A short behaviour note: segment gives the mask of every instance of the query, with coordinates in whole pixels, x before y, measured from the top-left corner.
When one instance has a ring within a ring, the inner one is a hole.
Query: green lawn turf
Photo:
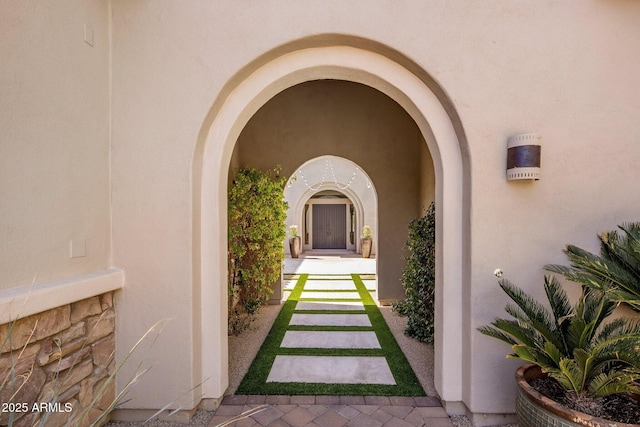
[[[307,326],[288,326],[309,275],[301,274],[288,299],[284,304],[270,331],[252,364],[237,390],[235,394],[300,395],[375,395],[398,396],[424,396],[425,393],[414,373],[383,318],[370,293],[365,287],[359,275],[353,273],[352,277],[373,327]],[[291,383],[267,383],[266,380],[276,355],[385,356],[397,385],[357,384]],[[319,349],[297,348],[279,348],[287,330],[360,331],[375,331],[382,349]],[[319,310],[317,311],[304,311],[304,313],[336,313],[345,314],[351,311],[335,311]]]

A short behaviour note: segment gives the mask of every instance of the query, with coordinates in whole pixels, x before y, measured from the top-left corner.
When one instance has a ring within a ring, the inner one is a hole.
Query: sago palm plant
[[[500,285],[515,304],[508,304],[505,309],[514,319],[498,319],[489,325],[479,328],[480,332],[510,344],[514,352],[506,357],[523,360],[540,366],[543,371],[556,380],[565,390],[574,392],[577,396],[600,397],[626,392],[639,393],[640,389],[632,383],[640,377],[640,324],[637,320],[619,319],[604,323],[615,307],[616,303],[606,298],[602,292],[583,286],[580,299],[572,306],[566,293],[555,278],[546,276],[544,287],[551,311],[507,280],[501,280]]]
[[[565,251],[571,264],[570,267],[559,265],[546,265],[545,269],[562,274],[568,279],[604,292],[614,301],[626,303],[636,311],[640,312],[640,222],[624,224],[619,226],[620,232],[614,230],[598,235],[600,242],[600,255],[591,253],[574,245],[567,245]]]

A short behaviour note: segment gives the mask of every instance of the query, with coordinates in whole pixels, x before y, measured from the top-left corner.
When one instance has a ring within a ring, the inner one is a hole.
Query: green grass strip
[[[370,294],[357,274],[351,275],[373,327],[317,326],[289,325],[292,315],[296,312],[295,308],[309,275],[301,274],[287,301],[285,302],[268,335],[236,392],[238,394],[297,395],[375,395],[398,396],[425,396],[424,391],[387,325],[383,317]],[[266,380],[277,355],[359,356],[385,356],[397,385],[361,384],[288,383],[267,383]],[[335,349],[279,348],[287,330],[308,331],[369,331],[374,330],[382,349]],[[339,302],[341,300],[327,299],[327,301]],[[302,311],[310,314],[316,311]]]

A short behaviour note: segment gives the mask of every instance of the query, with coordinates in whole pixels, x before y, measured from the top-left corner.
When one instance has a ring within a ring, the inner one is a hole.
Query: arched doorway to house
[[[237,74],[238,78],[230,82],[213,106],[204,124],[194,158],[194,289],[199,298],[200,331],[194,342],[200,353],[195,355],[203,381],[203,395],[209,398],[220,398],[228,385],[226,323],[226,195],[229,165],[233,165],[232,156],[235,145],[250,119],[263,105],[283,90],[319,77],[359,83],[378,90],[395,101],[411,117],[418,129],[424,145],[428,146],[434,165],[437,233],[436,305],[435,385],[449,413],[458,412],[466,398],[464,394],[471,361],[464,359],[465,349],[470,344],[471,324],[467,317],[469,297],[463,285],[468,279],[469,224],[468,175],[464,136],[453,105],[426,72],[399,53],[369,42],[364,49],[357,41],[346,38],[338,45],[327,46],[326,40],[312,38],[280,49],[262,57]]]
[[[303,252],[317,249],[342,250],[360,253],[360,231],[363,225],[370,225],[373,229],[377,229],[377,196],[375,187],[366,172],[357,164],[347,159],[330,154],[312,159],[299,166],[289,180],[285,189],[285,198],[289,204],[286,226],[297,225],[301,236]],[[285,244],[285,253],[289,252],[289,246]]]

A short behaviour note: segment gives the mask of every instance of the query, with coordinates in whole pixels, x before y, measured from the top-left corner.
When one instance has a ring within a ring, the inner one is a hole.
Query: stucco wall
[[[378,202],[378,222],[376,230],[379,299],[387,301],[402,298],[404,294],[400,281],[401,272],[404,265],[403,250],[409,221],[420,214],[420,136],[416,125],[404,110],[387,96],[366,86],[344,81],[318,80],[297,85],[280,93],[259,110],[246,125],[238,140],[242,165],[267,170],[280,163],[285,176],[291,176],[302,163],[316,157],[330,154],[346,158],[361,166],[371,178],[376,190]],[[431,174],[433,167],[427,166]]]
[[[639,1],[429,1],[368,0],[308,2],[281,0],[266,2],[195,2],[115,0],[111,2],[0,2],[0,122],[2,155],[0,159],[0,288],[45,280],[116,266],[126,271],[126,287],[118,297],[118,348],[129,348],[159,317],[173,317],[148,357],[158,361],[162,375],[146,376],[136,389],[130,407],[157,408],[202,382],[203,347],[212,347],[200,333],[201,310],[220,310],[201,300],[201,288],[223,285],[196,281],[198,198],[193,196],[200,172],[193,165],[213,119],[207,116],[232,95],[231,89],[257,66],[293,50],[345,42],[392,58],[414,61],[412,71],[428,74],[434,89],[449,101],[445,107],[460,120],[461,150],[468,177],[460,197],[466,197],[463,228],[469,237],[462,266],[464,309],[451,315],[460,319],[463,361],[460,398],[473,413],[512,412],[514,362],[504,362],[505,348],[474,330],[501,314],[506,298],[499,293],[493,271],[499,267],[517,284],[541,296],[542,264],[565,261],[560,248],[568,242],[596,250],[595,233],[639,217],[640,201],[633,196],[640,157],[640,98]],[[542,180],[533,182],[505,182],[506,140],[512,134],[534,131],[542,135]],[[225,387],[225,362],[221,359],[215,375],[207,380],[220,396]],[[68,258],[68,241],[86,239],[86,257]],[[112,68],[106,44],[108,6],[112,8]],[[83,42],[83,23],[93,26],[95,39],[93,49]],[[197,389],[179,403],[190,409],[200,401]],[[224,240],[223,233],[202,237],[214,242]],[[109,215],[111,211],[113,246],[109,247]],[[220,343],[212,357],[225,353],[223,338]],[[309,73],[323,79],[323,68]],[[112,202],[109,206],[109,173]],[[112,142],[109,150],[109,119]]]
[[[110,252],[109,185],[109,59],[108,4],[99,0],[83,1],[76,0],[65,2],[38,2],[2,1],[0,5],[0,127],[0,291],[16,286],[42,282],[103,269],[109,266]],[[93,47],[84,41],[85,24],[93,31]],[[85,255],[71,258],[70,241],[75,241],[74,255],[79,255],[83,249]]]
[[[506,350],[474,330],[501,313],[505,301],[491,272],[499,266],[517,283],[538,293],[542,264],[563,261],[561,246],[568,241],[595,247],[594,232],[636,217],[640,202],[628,196],[628,184],[634,182],[640,153],[637,147],[640,54],[637,49],[640,6],[637,2],[431,2],[378,1],[277,2],[243,4],[224,2],[196,2],[187,7],[171,2],[114,1],[114,146],[113,155],[114,203],[114,257],[127,270],[132,301],[144,303],[134,316],[150,319],[154,308],[177,314],[181,326],[169,334],[183,344],[188,344],[193,319],[188,314],[199,301],[190,288],[190,168],[193,149],[204,119],[224,84],[243,79],[237,72],[256,58],[276,57],[280,45],[309,36],[336,33],[377,41],[406,55],[432,76],[444,90],[459,114],[468,145],[463,151],[470,159],[470,223],[464,226],[471,233],[470,260],[464,285],[469,298],[466,312],[460,314],[464,330],[464,402],[475,412],[512,411],[512,367],[502,358]],[[505,178],[506,141],[510,134],[536,131],[543,135],[543,179],[534,183],[506,183]],[[180,360],[172,379],[182,384],[195,367],[164,344],[163,360]],[[149,296],[142,289],[163,290]]]

